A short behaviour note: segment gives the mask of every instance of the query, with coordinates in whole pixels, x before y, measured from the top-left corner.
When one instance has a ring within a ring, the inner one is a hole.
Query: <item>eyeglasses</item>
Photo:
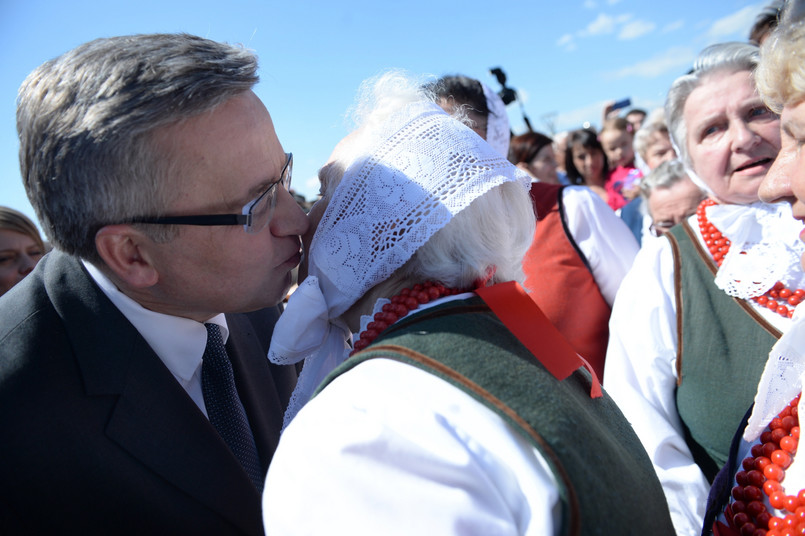
[[[132,219],[129,223],[154,224],[170,224],[208,226],[220,226],[243,225],[245,232],[252,234],[260,232],[270,221],[277,203],[278,194],[276,188],[279,183],[285,190],[289,191],[292,178],[293,158],[292,153],[285,153],[287,159],[278,180],[271,184],[264,192],[244,206],[241,214],[190,215],[182,216],[144,217]]]
[[[670,230],[676,223],[672,221],[664,221],[660,222],[652,223],[649,228],[650,231],[653,236],[657,237],[661,236]]]

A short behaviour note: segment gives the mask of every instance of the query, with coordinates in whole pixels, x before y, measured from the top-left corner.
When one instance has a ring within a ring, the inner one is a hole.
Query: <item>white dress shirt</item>
[[[202,358],[207,342],[207,330],[202,323],[186,318],[163,314],[145,308],[119,290],[110,279],[89,262],[81,261],[92,278],[110,300],[139,332],[187,393],[206,416],[206,410],[203,398],[201,382]],[[224,314],[219,314],[206,321],[219,325],[222,337],[225,343],[229,333]]]

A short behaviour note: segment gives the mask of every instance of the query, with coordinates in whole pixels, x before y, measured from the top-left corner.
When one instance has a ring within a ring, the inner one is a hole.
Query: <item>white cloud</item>
[[[618,40],[633,40],[655,30],[657,26],[653,22],[637,19],[631,14],[610,15],[605,13],[599,13],[596,18],[585,27],[573,33],[564,35],[557,41],[557,45],[569,51],[577,49],[576,38],[584,38],[615,34]],[[584,6],[593,9],[597,3],[593,0],[586,0]],[[618,3],[622,0],[605,0],[610,5]]]
[[[745,7],[738,11],[715,21],[710,27],[707,32],[708,37],[718,39],[730,36],[748,34],[756,16],[760,11],[762,4],[758,5],[752,5]]]
[[[624,15],[612,16],[602,13],[583,30],[577,33],[581,36],[589,36],[610,34],[614,33],[618,26],[630,20],[633,16],[626,14]]]
[[[656,24],[652,22],[640,20],[636,20],[626,23],[620,30],[618,37],[619,40],[629,40],[634,39],[651,32],[656,28]]]
[[[671,47],[666,51],[646,60],[622,68],[609,74],[608,76],[614,78],[638,77],[647,78],[655,78],[671,71],[678,71],[680,75],[691,66],[696,56],[696,52],[692,47]]]
[[[564,34],[556,43],[557,46],[563,48],[568,51],[576,50],[575,40],[572,34]]]
[[[681,19],[667,24],[662,28],[661,33],[669,33],[681,29],[684,25],[684,20]]]

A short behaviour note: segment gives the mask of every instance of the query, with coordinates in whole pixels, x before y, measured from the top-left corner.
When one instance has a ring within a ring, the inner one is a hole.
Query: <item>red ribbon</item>
[[[592,377],[591,398],[602,397],[600,382],[591,365],[574,350],[570,344],[545,315],[531,296],[514,280],[474,290],[515,336],[555,378],[562,381],[579,368],[583,366],[589,371]]]

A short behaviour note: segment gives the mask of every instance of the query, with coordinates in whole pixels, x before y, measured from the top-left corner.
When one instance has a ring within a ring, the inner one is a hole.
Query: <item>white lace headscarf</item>
[[[528,176],[512,165],[497,151],[465,125],[447,115],[439,106],[429,100],[406,104],[373,130],[374,146],[350,163],[330,200],[312,240],[308,258],[309,275],[294,293],[274,330],[269,357],[272,362],[286,364],[306,361],[285,417],[285,426],[306,402],[323,378],[344,359],[349,331],[339,317],[374,286],[386,280],[410,259],[414,253],[457,214],[489,190],[506,182],[518,182],[526,193],[530,181]]]
[[[486,139],[489,144],[506,158],[508,154],[511,134],[509,121],[505,105],[500,96],[485,84],[481,83],[489,112],[487,119]]]

